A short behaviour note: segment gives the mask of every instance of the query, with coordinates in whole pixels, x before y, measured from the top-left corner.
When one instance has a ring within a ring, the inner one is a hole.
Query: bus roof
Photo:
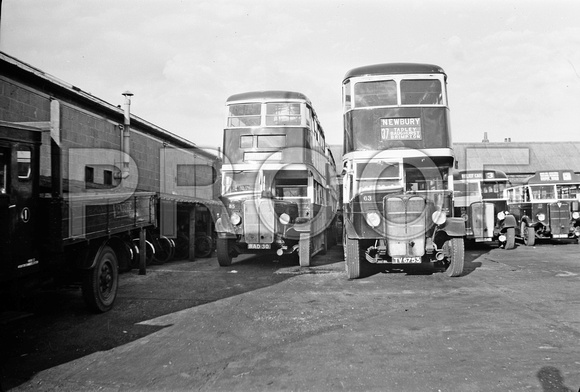
[[[398,74],[429,74],[436,73],[445,75],[444,71],[441,67],[432,64],[410,63],[385,63],[381,64],[368,65],[352,69],[347,72],[343,80],[358,76]]]
[[[455,181],[478,180],[507,180],[508,178],[506,174],[502,171],[489,169],[491,170],[465,170],[455,171],[453,176]]]
[[[533,184],[563,184],[567,183],[576,184],[580,184],[580,176],[572,171],[562,170],[554,170],[550,171],[539,171],[534,175],[525,180],[524,184],[532,185]]]
[[[298,92],[278,90],[269,90],[267,91],[260,91],[246,92],[232,95],[227,99],[226,103],[238,101],[259,101],[282,100],[303,100],[307,102],[312,107],[310,100],[303,94]]]

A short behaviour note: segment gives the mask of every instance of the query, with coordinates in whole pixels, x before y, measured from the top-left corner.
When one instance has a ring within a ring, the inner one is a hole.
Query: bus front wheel
[[[361,262],[360,247],[359,240],[346,238],[344,241],[346,246],[345,253],[345,266],[348,279],[358,279],[361,275]]]
[[[463,275],[464,263],[464,242],[463,238],[452,238],[445,242],[444,247],[446,247],[447,261],[447,267],[445,271],[445,274],[450,277],[457,277]]]
[[[218,262],[220,266],[230,266],[232,263],[232,252],[230,240],[226,238],[217,238],[217,256]]]
[[[522,223],[522,227],[521,231],[524,243],[527,246],[534,246],[535,244],[535,231],[534,227],[529,227],[526,223]]]
[[[506,238],[505,249],[514,249],[515,247],[515,228],[511,227],[506,230]]]

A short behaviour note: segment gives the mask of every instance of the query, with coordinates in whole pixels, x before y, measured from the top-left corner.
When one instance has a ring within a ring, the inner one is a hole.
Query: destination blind
[[[381,127],[380,129],[381,135],[381,140],[422,140],[421,118],[380,118]]]

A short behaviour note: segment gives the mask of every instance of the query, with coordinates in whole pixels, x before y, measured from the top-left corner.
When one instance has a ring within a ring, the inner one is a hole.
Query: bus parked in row
[[[223,139],[222,191],[221,199],[226,209],[216,223],[217,239],[217,257],[220,265],[228,266],[237,255],[246,253],[255,254],[271,253],[280,256],[287,254],[297,254],[300,266],[309,266],[312,255],[327,249],[336,240],[334,229],[338,204],[337,179],[334,159],[325,141],[325,135],[310,100],[302,93],[287,91],[261,91],[236,94],[226,100],[227,113]]]
[[[517,219],[516,234],[527,246],[534,246],[537,239],[569,239],[580,241],[580,175],[568,170],[538,171],[534,176],[527,179],[523,184],[505,189],[504,194],[508,201],[509,212]]]
[[[423,263],[432,263],[444,268],[448,276],[459,276],[463,273],[465,224],[462,218],[453,216],[453,172],[455,161],[452,145],[445,72],[437,65],[409,63],[392,63],[358,67],[347,72],[342,83],[344,119],[343,190],[344,244],[347,276],[352,279],[364,275],[370,262],[399,267],[412,266]]]
[[[454,172],[454,207],[456,216],[461,216],[465,222],[466,230],[466,239],[476,242],[497,243],[505,249],[513,249],[515,245],[515,232],[516,222],[514,217],[508,213],[507,200],[504,196],[503,191],[509,184],[509,180],[504,172],[497,170],[463,170]]]

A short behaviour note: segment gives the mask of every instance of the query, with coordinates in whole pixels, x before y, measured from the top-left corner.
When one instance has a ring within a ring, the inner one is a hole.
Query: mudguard
[[[216,220],[215,226],[215,230],[218,234],[220,238],[226,238],[230,235],[235,237],[235,233],[233,228],[228,220],[223,221],[221,217]]]
[[[357,233],[355,228],[353,224],[348,218],[344,217],[343,219],[346,236],[347,238],[354,239],[359,239],[359,234]]]
[[[94,268],[98,259],[103,248],[107,245],[108,241],[103,240],[101,241],[93,241],[87,246],[83,248],[80,252],[76,253],[76,267],[79,269],[86,269],[86,270]]]
[[[465,225],[465,221],[461,218],[455,217],[447,218],[447,219],[443,227],[440,227],[439,230],[444,232],[450,237],[462,237],[466,235]]]
[[[512,215],[507,215],[504,220],[502,227],[502,229],[513,228],[515,228],[517,224],[515,217]]]

